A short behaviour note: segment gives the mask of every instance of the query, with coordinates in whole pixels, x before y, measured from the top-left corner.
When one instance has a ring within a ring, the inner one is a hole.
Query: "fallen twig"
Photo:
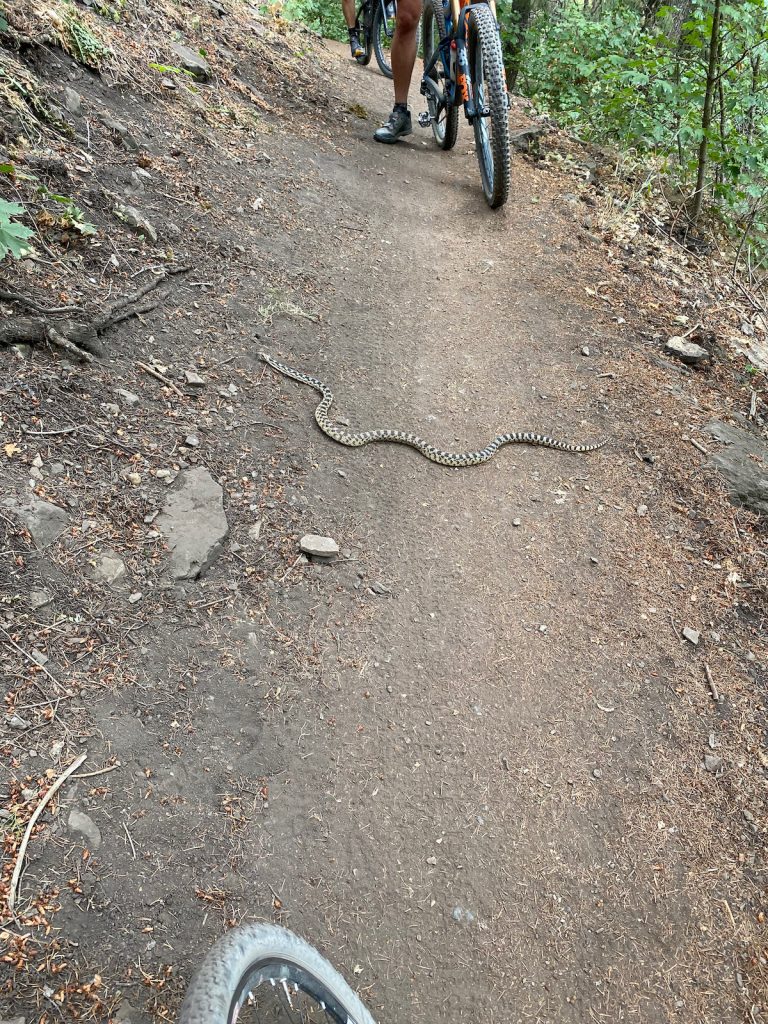
[[[19,293],[2,290],[0,290],[0,300],[7,302],[14,302],[26,308],[38,313],[45,315],[55,315],[72,312],[82,312],[82,307],[71,305],[67,306],[47,308],[43,306],[31,299]]]
[[[83,425],[77,425],[59,429],[49,430],[44,430],[36,431],[21,424],[20,430],[29,437],[43,437],[48,436],[63,435],[71,433],[81,429]]]
[[[709,453],[705,446],[693,438],[689,438],[691,444],[698,450],[703,454],[707,455]]]
[[[26,850],[34,827],[43,810],[61,786],[87,758],[87,752],[83,752],[53,783],[34,811],[27,825],[24,836],[20,845],[9,889],[7,904],[9,912],[15,916],[14,912],[16,900],[16,894],[23,865]]]
[[[116,319],[116,314],[137,302],[152,290],[157,287],[170,276],[190,272],[192,266],[176,268],[167,268],[140,287],[137,291],[117,300],[105,309],[99,318],[95,320],[96,330],[103,331],[126,316]]]
[[[171,380],[154,368],[149,365],[139,361],[137,361],[137,366],[144,371],[169,387],[180,397],[184,397],[183,393],[180,390]]]
[[[89,772],[76,774],[71,777],[79,779],[88,778],[101,775],[122,767],[122,765],[119,761],[118,763],[96,770]]]
[[[42,671],[54,684],[61,693],[65,692],[63,687],[53,675],[30,654],[16,643],[6,630],[0,627],[0,631],[4,636],[7,643],[34,666]]]
[[[720,703],[722,700],[716,685],[713,679],[709,665],[705,661],[704,665],[704,669],[708,685],[713,699],[716,703]]]

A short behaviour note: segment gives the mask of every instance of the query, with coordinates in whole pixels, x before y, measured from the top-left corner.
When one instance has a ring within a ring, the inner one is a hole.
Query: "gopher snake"
[[[439,449],[413,434],[397,430],[376,430],[359,433],[350,433],[333,424],[327,414],[335,398],[330,389],[318,379],[289,367],[261,352],[260,358],[278,372],[313,388],[322,394],[322,399],[315,411],[315,418],[318,425],[325,434],[342,445],[350,447],[359,447],[376,442],[388,442],[404,444],[414,448],[430,461],[453,468],[461,468],[482,464],[491,459],[498,449],[507,444],[525,444],[541,446],[571,453],[585,453],[594,451],[604,446],[607,440],[587,445],[578,445],[530,432],[515,432],[498,435],[483,450],[460,453],[447,452]]]

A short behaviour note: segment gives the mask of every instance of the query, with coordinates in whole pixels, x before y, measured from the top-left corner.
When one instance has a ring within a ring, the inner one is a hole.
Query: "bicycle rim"
[[[395,0],[389,0],[385,3],[383,11],[380,0],[375,0],[377,5],[373,25],[373,47],[377,62],[382,74],[389,78],[393,77],[391,62],[391,44],[395,29],[396,13],[396,5]]]
[[[510,184],[510,156],[507,99],[501,46],[497,27],[490,8],[479,6],[470,11],[468,22],[468,42],[470,71],[477,110],[488,109],[488,116],[476,116],[473,125],[477,155],[485,197],[491,208],[498,208],[507,201]]]

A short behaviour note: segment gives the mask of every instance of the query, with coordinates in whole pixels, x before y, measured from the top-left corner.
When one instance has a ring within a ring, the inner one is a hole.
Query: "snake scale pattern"
[[[514,432],[498,435],[482,450],[458,453],[441,450],[413,434],[398,430],[384,429],[351,433],[334,424],[327,415],[334,400],[333,392],[318,379],[288,366],[264,353],[260,353],[260,358],[278,372],[312,388],[321,393],[322,399],[316,409],[315,418],[319,427],[327,436],[341,444],[350,447],[360,447],[377,442],[399,443],[414,448],[430,461],[453,468],[460,468],[478,465],[489,461],[500,448],[509,444],[525,444],[545,447],[571,453],[586,453],[598,450],[606,444],[607,440],[585,445],[574,444],[531,432]]]

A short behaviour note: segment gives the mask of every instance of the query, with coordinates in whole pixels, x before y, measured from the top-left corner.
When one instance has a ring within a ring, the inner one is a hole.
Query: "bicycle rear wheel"
[[[375,1024],[360,1000],[336,970],[311,946],[287,930],[271,925],[247,925],[233,929],[211,948],[190,984],[180,1012],[179,1024],[236,1024],[251,1012],[254,1023],[272,1021],[312,1024],[331,1021],[335,1024]]]
[[[491,208],[498,208],[508,200],[510,185],[510,154],[508,108],[501,43],[496,23],[491,9],[483,4],[470,9],[468,17],[468,56],[476,109],[487,112],[486,116],[475,116],[473,124],[477,154],[485,197]]]
[[[365,3],[358,13],[358,32],[361,44],[363,48],[363,54],[355,59],[361,66],[366,66],[370,63],[373,52],[373,47],[372,18],[371,14],[370,3]]]
[[[384,4],[379,0],[374,0],[376,7],[373,21],[372,36],[373,48],[379,68],[384,75],[389,78],[393,77],[391,62],[391,44],[394,33],[396,18],[396,0],[385,0]]]
[[[432,118],[432,127],[434,138],[440,148],[447,151],[454,147],[457,139],[459,115],[458,107],[446,102],[446,73],[442,60],[438,59],[428,76],[434,82],[440,87],[443,99],[439,102],[430,90],[426,94],[428,110]],[[445,37],[446,31],[442,0],[425,0],[422,19],[422,42],[425,77],[433,55],[438,49],[440,41]]]

